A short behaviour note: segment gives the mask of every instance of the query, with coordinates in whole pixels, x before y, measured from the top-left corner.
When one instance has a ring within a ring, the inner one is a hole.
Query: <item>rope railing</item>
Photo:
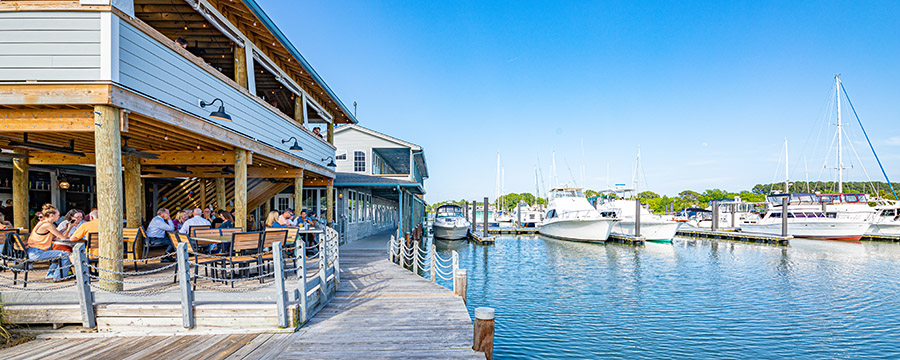
[[[458,268],[458,254],[453,250],[450,258],[443,258],[438,254],[434,244],[424,249],[419,246],[419,242],[415,241],[412,246],[407,246],[406,241],[402,241],[392,235],[389,242],[387,250],[389,261],[396,263],[402,267],[408,268],[414,273],[430,279],[434,282],[439,278],[445,280],[450,280],[454,278],[455,272]]]

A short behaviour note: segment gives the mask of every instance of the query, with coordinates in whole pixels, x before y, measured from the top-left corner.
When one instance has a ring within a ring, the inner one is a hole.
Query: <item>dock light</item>
[[[321,159],[321,161],[323,161],[330,160],[328,164],[326,165],[329,167],[336,167],[336,165],[332,156],[329,156],[329,157]]]
[[[214,119],[232,122],[232,117],[225,112],[224,103],[221,99],[217,98],[212,101],[208,103],[202,100],[200,100],[199,104],[201,108],[205,108],[212,105],[218,100],[221,104],[217,111],[214,111],[210,113],[209,117]]]
[[[300,147],[296,138],[294,137],[292,137],[286,140],[281,140],[282,144],[284,144],[291,141],[292,140],[294,141],[293,145],[289,148],[289,150],[296,151],[300,151],[304,150]]]

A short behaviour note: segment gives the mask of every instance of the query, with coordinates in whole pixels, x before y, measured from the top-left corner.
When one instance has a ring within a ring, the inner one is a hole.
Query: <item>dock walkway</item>
[[[483,359],[484,355],[472,350],[472,323],[462,299],[448,290],[387,261],[387,246],[390,233],[362,239],[341,248],[341,283],[334,299],[297,332],[290,334],[242,334],[117,337],[112,334],[50,333],[30,342],[0,351],[0,359],[70,359],[85,354],[97,359],[145,359],[158,358],[251,359],[397,358]]]

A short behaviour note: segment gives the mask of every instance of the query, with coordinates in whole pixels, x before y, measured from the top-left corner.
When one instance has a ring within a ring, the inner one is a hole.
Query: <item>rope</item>
[[[135,291],[113,290],[108,289],[101,287],[97,284],[91,282],[90,285],[93,289],[116,294],[128,296],[147,296],[163,292],[171,288],[179,286],[175,283],[169,284],[164,286],[152,289],[146,290]]]
[[[201,268],[217,270],[224,271],[245,270],[271,265],[268,263],[261,263],[263,264],[257,263],[246,267],[236,268],[231,268],[212,266],[197,263],[189,262],[190,265],[193,265]]]
[[[893,185],[890,181],[875,150],[858,116],[854,106],[850,100],[848,95],[842,83],[840,83],[841,89],[845,95],[845,97],[850,105],[853,112],[867,141],[886,180],[892,192],[895,197],[895,199],[900,200],[897,195],[896,191],[894,189]],[[875,195],[878,196],[877,192]]]
[[[45,269],[26,269],[22,268],[22,269],[14,267],[11,267],[0,264],[0,268],[6,269],[15,272],[37,273],[49,272]],[[62,268],[68,268],[74,266],[71,264]]]
[[[232,258],[231,256],[222,256],[210,254],[197,253],[190,251],[188,251],[189,254],[197,257],[214,258],[212,259],[228,260]],[[259,257],[273,253],[272,250],[267,251],[250,255],[237,255],[240,256],[246,256]]]
[[[89,267],[100,272],[110,273],[119,275],[130,276],[134,276],[151,274],[159,272],[173,267],[177,265],[177,263],[173,263],[156,269],[146,271],[134,272],[122,272],[111,270],[103,269],[93,265],[88,264]]]

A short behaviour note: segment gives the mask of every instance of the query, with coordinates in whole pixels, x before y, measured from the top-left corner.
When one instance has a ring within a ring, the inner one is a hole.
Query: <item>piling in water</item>
[[[475,316],[474,333],[473,348],[475,351],[484,352],[486,360],[492,360],[492,354],[494,338],[494,309],[486,307],[477,307],[474,312]]]

